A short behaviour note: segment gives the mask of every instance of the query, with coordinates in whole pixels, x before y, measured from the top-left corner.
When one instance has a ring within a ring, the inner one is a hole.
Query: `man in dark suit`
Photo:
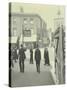
[[[35,51],[35,58],[36,64],[37,72],[40,73],[40,63],[41,57],[41,53],[38,47],[38,44],[37,47]]]
[[[20,72],[24,72],[24,61],[26,57],[25,55],[25,51],[23,47],[23,45],[21,45],[21,48],[19,50],[19,60]]]

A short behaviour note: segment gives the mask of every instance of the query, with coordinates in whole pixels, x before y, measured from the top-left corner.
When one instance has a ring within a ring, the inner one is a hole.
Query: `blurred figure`
[[[30,49],[30,64],[33,64],[33,49]]]
[[[13,66],[14,68],[13,59],[13,54],[12,49],[13,48],[9,47],[9,68],[10,72]]]
[[[11,51],[11,66],[14,67],[13,58],[13,48]]]
[[[14,54],[15,58],[15,62],[17,62],[18,56],[17,51],[17,47],[15,47],[14,51],[15,49]]]
[[[41,57],[41,53],[38,47],[38,45],[35,51],[35,58],[36,64],[37,72],[40,73],[40,63]]]
[[[45,64],[44,65],[48,64],[49,66],[50,64],[49,59],[49,55],[48,50],[46,47],[44,51],[44,56]]]
[[[14,46],[12,52],[13,56],[13,60],[16,62],[18,61],[16,61],[18,57],[17,52],[17,48],[15,47]]]
[[[25,55],[25,51],[22,44],[21,43],[21,48],[19,50],[19,60],[20,72],[24,72],[24,61],[26,57]]]

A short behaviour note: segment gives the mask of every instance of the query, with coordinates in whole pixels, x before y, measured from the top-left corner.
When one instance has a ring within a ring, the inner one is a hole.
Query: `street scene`
[[[12,75],[13,81],[12,82],[13,86],[29,86],[36,85],[34,86],[39,85],[54,85],[55,83],[52,76],[51,72],[52,68],[51,63],[52,65],[53,61],[52,59],[55,59],[53,58],[55,57],[50,58],[52,62],[50,62],[50,66],[46,65],[43,64],[45,63],[43,59],[41,60],[40,71],[41,71],[39,75],[36,70],[36,65],[35,60],[33,60],[33,64],[30,64],[29,54],[30,55],[28,52],[26,55],[28,59],[25,59],[25,63],[24,61],[25,65],[25,69],[24,73],[19,73],[20,71],[19,65],[19,61],[17,60],[16,64],[14,61],[14,68],[11,69],[13,70]],[[52,49],[49,49],[49,52],[52,53],[50,52],[54,53],[52,55],[55,56],[53,55],[55,53],[52,51],[50,51]],[[42,49],[41,51],[43,52]]]
[[[64,10],[64,6],[59,6],[45,5],[31,4],[13,3],[9,3],[9,86],[12,87],[18,87],[33,86],[48,85],[65,84],[65,28],[64,21],[65,23]],[[34,11],[36,12],[33,12]]]

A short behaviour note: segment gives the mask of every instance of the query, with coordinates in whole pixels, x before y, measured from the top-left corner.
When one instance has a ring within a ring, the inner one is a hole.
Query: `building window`
[[[35,31],[36,30],[32,27],[33,28],[30,28],[32,34],[36,34]]]
[[[24,26],[24,30],[28,30],[28,25],[26,23]]]
[[[26,25],[27,21],[27,18],[24,18],[24,22]]]
[[[30,18],[30,23],[33,24],[33,18]]]

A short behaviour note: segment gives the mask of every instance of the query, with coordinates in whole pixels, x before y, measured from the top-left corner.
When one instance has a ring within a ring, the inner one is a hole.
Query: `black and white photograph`
[[[9,86],[12,87],[19,87],[34,86],[51,85],[56,85],[65,84],[65,47],[65,6],[61,5],[55,5],[37,4],[27,3],[11,2],[13,3],[9,3]]]

